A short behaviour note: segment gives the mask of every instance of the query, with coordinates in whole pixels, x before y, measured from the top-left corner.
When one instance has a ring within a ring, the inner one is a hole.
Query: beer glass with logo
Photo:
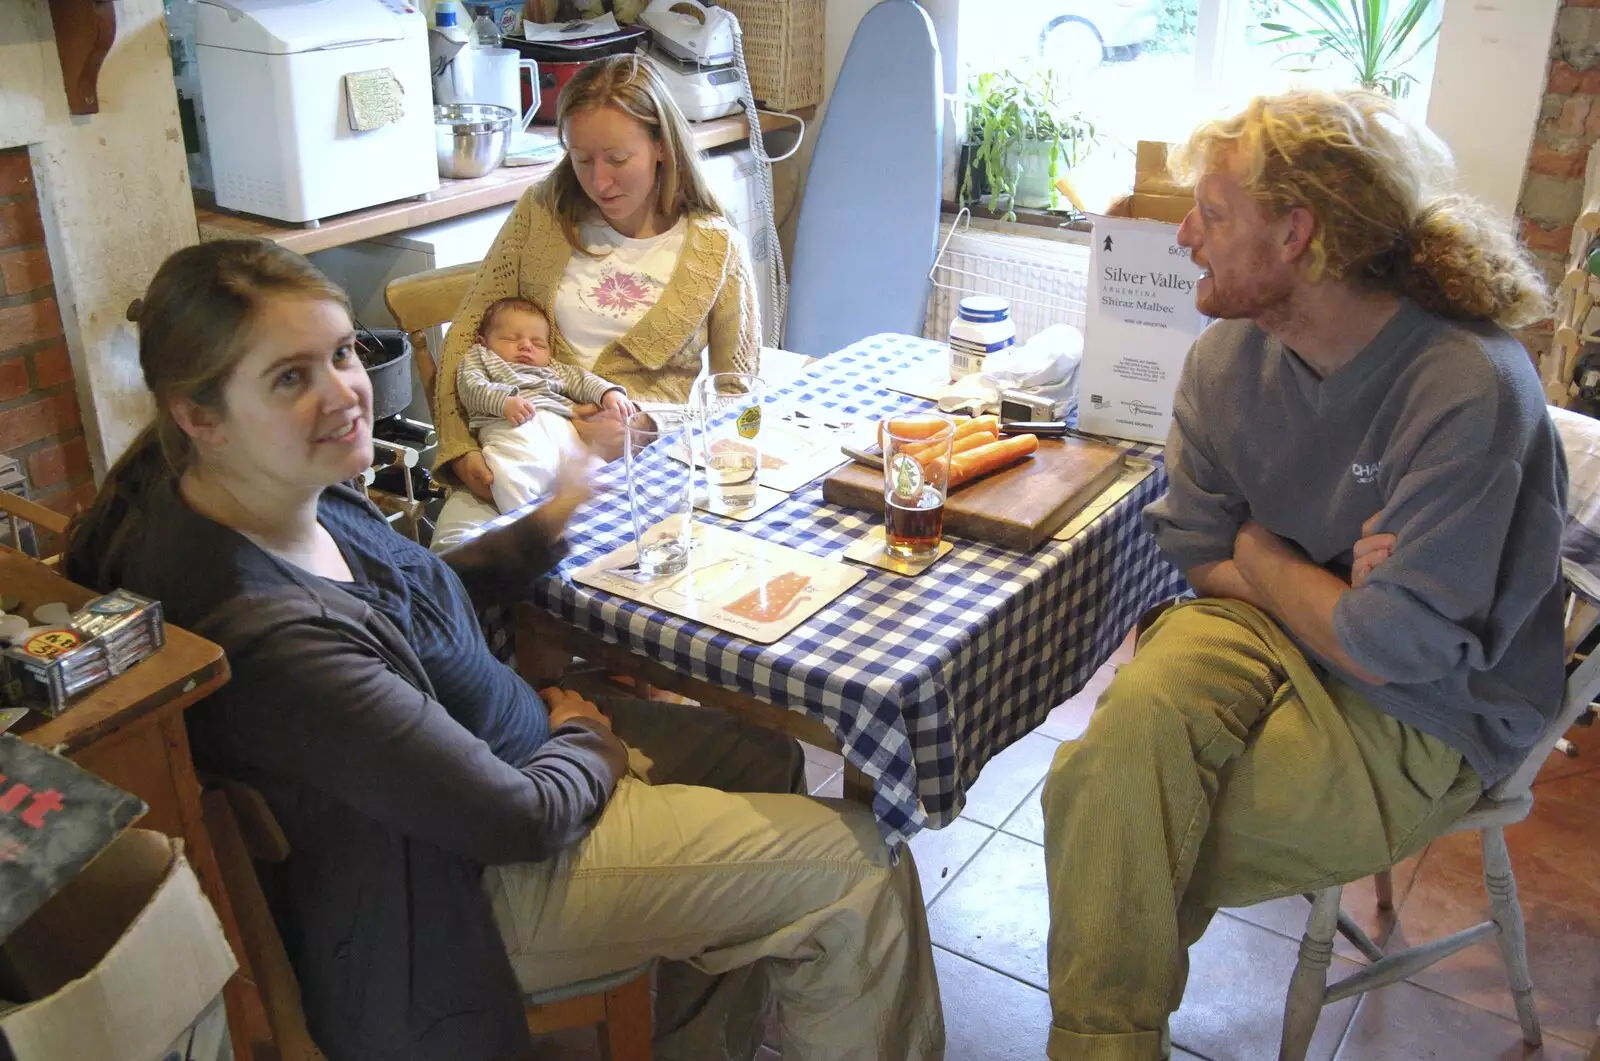
[[[701,420],[702,455],[712,506],[728,509],[747,508],[756,501],[760,460],[758,437],[762,419],[763,383],[757,375],[744,373],[716,373],[697,381],[692,403]]]
[[[954,422],[936,415],[898,417],[884,422],[880,435],[884,461],[887,551],[895,559],[916,562],[934,559],[940,547],[954,432]]]

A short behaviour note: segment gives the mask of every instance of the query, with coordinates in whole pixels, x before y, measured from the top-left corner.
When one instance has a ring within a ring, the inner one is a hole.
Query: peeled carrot
[[[1028,433],[976,448],[960,454],[952,459],[950,471],[950,487],[954,488],[982,476],[1019,462],[1038,450],[1038,438]]]
[[[952,453],[956,454],[996,441],[999,437],[995,423],[981,424],[975,430],[964,425],[953,434]],[[928,457],[940,451],[943,446],[943,439],[906,446],[901,450],[924,462]],[[994,421],[994,417],[981,419]]]
[[[998,438],[999,418],[995,416],[984,416],[972,418],[958,425],[955,432],[955,439],[961,439],[977,433],[985,433]]]
[[[974,450],[993,443],[997,440],[997,436],[984,432],[977,432],[956,439],[952,447],[952,454],[957,455]]]
[[[937,435],[947,426],[949,422],[937,417],[925,416],[923,417],[900,418],[880,421],[879,438],[880,446],[887,446],[887,431],[892,430],[898,439],[930,439]]]
[[[913,444],[902,447],[901,452],[911,455],[920,462],[925,463],[931,458],[942,453],[948,442],[945,438],[936,438],[926,442]]]

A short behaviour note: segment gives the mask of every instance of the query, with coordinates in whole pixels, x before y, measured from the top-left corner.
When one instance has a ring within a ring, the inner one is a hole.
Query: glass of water
[[[692,404],[702,420],[701,440],[709,494],[713,508],[740,509],[754,504],[757,495],[760,452],[758,441],[764,396],[762,380],[756,375],[744,373],[720,373],[709,375],[697,381]]]
[[[636,413],[625,422],[625,455],[628,498],[638,555],[638,570],[641,578],[650,579],[683,571],[688,565],[692,526],[692,416],[684,410],[657,410]]]

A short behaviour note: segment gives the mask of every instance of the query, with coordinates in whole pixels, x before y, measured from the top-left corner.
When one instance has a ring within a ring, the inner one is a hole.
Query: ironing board
[[[930,290],[928,274],[936,252],[942,185],[942,67],[933,27],[927,13],[911,0],[883,0],[868,10],[853,36],[818,134],[797,222],[784,348],[813,357],[825,356],[875,333],[921,334]]]

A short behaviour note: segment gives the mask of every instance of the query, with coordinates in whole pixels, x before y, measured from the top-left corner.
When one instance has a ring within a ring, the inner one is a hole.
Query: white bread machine
[[[199,0],[195,46],[217,206],[298,224],[431,192],[439,187],[432,112],[431,76],[425,16],[411,0]]]

